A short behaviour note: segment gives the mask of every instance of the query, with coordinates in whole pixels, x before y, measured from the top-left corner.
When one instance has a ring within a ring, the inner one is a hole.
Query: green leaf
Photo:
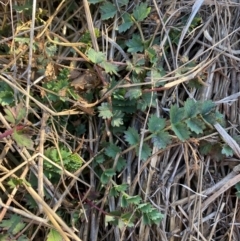
[[[151,8],[150,7],[146,7],[148,6],[147,3],[142,3],[138,6],[136,6],[133,12],[133,15],[137,22],[142,21],[148,16],[151,10]]]
[[[190,134],[185,123],[176,123],[178,124],[171,125],[172,129],[177,136],[181,141],[184,141],[190,138]]]
[[[11,110],[10,112],[10,110],[5,108],[4,111],[6,114],[6,116],[4,116],[6,120],[8,120],[10,123],[15,124],[15,120],[16,122],[14,114],[13,114]]]
[[[123,192],[127,190],[128,186],[128,184],[120,184],[122,185],[118,185],[114,186],[117,191],[119,192]]]
[[[46,53],[48,57],[52,57],[56,55],[54,54],[56,54],[58,49],[56,45],[50,44],[52,45],[47,46],[45,49]]]
[[[117,2],[119,7],[126,6],[128,5],[129,1],[130,0],[118,0],[118,2]]]
[[[185,117],[190,118],[194,117],[199,113],[198,106],[199,108],[199,104],[192,99],[189,99],[185,102],[184,107],[185,113]]]
[[[142,52],[144,48],[144,44],[143,44],[140,36],[135,34],[134,34],[132,38],[133,39],[128,40],[126,43],[126,44],[128,48],[128,50],[127,51],[131,53]]]
[[[158,132],[164,129],[166,125],[166,123],[165,119],[161,118],[154,114],[155,115],[151,115],[150,119],[149,117],[148,127],[150,132],[153,133]]]
[[[0,104],[3,106],[9,105],[15,102],[13,89],[11,89],[11,87],[4,82],[2,81],[0,81]]]
[[[106,73],[113,74],[113,73],[117,75],[117,73],[118,67],[115,65],[109,62],[105,61],[103,61],[100,65],[105,69]]]
[[[141,155],[140,159],[146,161],[151,154],[152,150],[149,146],[148,144],[144,143],[143,143],[141,151]],[[137,146],[136,151],[137,157],[139,154],[139,146],[138,148]]]
[[[123,195],[121,199],[121,207],[125,208],[126,207],[128,206],[127,197],[128,196]]]
[[[234,154],[232,149],[226,144],[222,147],[222,149],[221,153],[225,155],[227,157],[232,157],[233,155]]]
[[[116,168],[117,171],[120,172],[122,171],[125,166],[126,168],[126,160],[122,157],[120,156],[117,163]]]
[[[2,220],[1,224],[0,222],[0,227],[5,228],[9,231],[8,232],[14,235],[15,235],[21,231],[25,226],[26,224],[22,222],[21,217],[15,214],[12,214],[9,218],[8,220]]]
[[[20,131],[17,131],[15,129],[12,135],[13,138],[16,142],[19,147],[26,147],[27,149],[34,150],[33,145],[34,147],[34,144],[30,137],[31,136],[28,136],[24,134]]]
[[[128,196],[126,199],[128,203],[129,204],[133,204],[138,205],[141,201],[142,200],[140,196],[136,195],[137,196]]]
[[[120,126],[123,125],[123,119],[124,113],[123,115],[122,111],[118,110],[113,112],[113,116],[111,122],[111,124],[114,128],[115,126],[118,127]]]
[[[64,241],[60,233],[54,229],[50,229],[50,231],[47,236],[47,241]]]
[[[203,133],[203,131],[205,128],[206,127],[203,121],[197,117],[193,117],[195,118],[191,118],[187,120],[186,121],[187,125],[191,131],[195,132],[197,134]]]
[[[202,115],[206,115],[210,113],[216,105],[210,100],[206,100],[208,101],[204,101],[202,104],[201,109],[201,113]]]
[[[120,153],[121,149],[119,147],[112,143],[108,143],[108,145],[105,149],[105,153],[108,157],[115,158],[118,153]]]
[[[156,102],[155,101],[157,96],[156,93],[150,93],[147,92],[142,94],[141,99],[138,100],[137,104],[137,108],[141,110],[141,111],[145,111],[148,106],[149,108],[151,104],[151,107],[155,107],[156,106]]]
[[[132,26],[134,22],[133,21],[130,14],[126,13],[125,12],[122,16],[122,23],[119,27],[118,25],[118,29],[119,33],[125,32],[127,30]]]
[[[107,184],[109,181],[111,177],[115,175],[115,171],[112,169],[106,169],[102,174],[100,178],[101,183],[103,184]]]
[[[107,103],[102,103],[101,106],[98,107],[99,113],[99,117],[102,117],[104,119],[110,119],[113,115],[110,105]]]
[[[87,56],[93,63],[100,64],[105,61],[106,61],[106,59],[105,55],[101,52],[96,52],[94,49],[90,48],[87,52]]]
[[[152,48],[147,48],[145,51],[146,56],[147,56],[152,64],[156,64],[158,60],[157,54],[155,50]]]
[[[206,114],[202,116],[204,121],[209,125],[210,123],[210,125],[214,125],[216,122],[216,114],[214,113],[209,113],[207,114]]]
[[[139,143],[139,135],[137,131],[135,131],[137,130],[131,127],[129,127],[127,131],[123,132],[125,133],[125,140],[131,145],[135,145]]]
[[[106,1],[104,0],[88,0],[89,3],[94,4],[100,3]]]
[[[128,88],[127,92],[125,96],[125,97],[131,99],[129,100],[138,99],[140,96],[141,98],[142,93],[142,89],[139,87],[131,87],[133,88]]]
[[[160,149],[164,149],[165,148],[171,143],[171,138],[168,132],[166,132],[162,131],[162,132],[157,133],[152,136],[152,142],[154,146]]]
[[[151,204],[149,203],[143,203],[138,205],[138,209],[143,213],[147,213],[152,211],[153,208]]]
[[[170,113],[170,119],[172,124],[175,124],[183,120],[184,118],[184,108],[180,108],[176,105],[172,105],[174,106],[171,106]]]
[[[135,216],[134,216],[132,212],[128,212],[121,215],[121,221],[126,225],[129,227],[133,227],[134,225]]]
[[[17,117],[16,115],[16,120],[15,124],[19,124],[25,117],[27,112],[26,110],[27,109],[23,107],[22,104],[18,104],[16,107]]]
[[[110,2],[106,2],[100,7],[100,11],[102,20],[106,20],[110,18],[114,17],[117,12],[117,7],[111,3]]]
[[[164,215],[160,213],[157,209],[154,208],[148,213],[147,214],[150,220],[150,224],[155,224],[157,225],[161,222],[164,217]]]
[[[105,160],[104,155],[100,155],[102,154],[98,155],[95,159],[95,160],[98,164],[102,164]]]
[[[200,142],[200,146],[199,150],[202,156],[203,155],[208,155],[211,151],[213,146],[210,142],[202,141]]]

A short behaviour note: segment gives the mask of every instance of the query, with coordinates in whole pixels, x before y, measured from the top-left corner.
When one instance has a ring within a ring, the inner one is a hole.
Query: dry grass
[[[130,74],[125,71],[126,61],[132,57],[116,43],[116,39],[128,40],[136,29],[132,29],[121,35],[116,31],[120,18],[115,18],[111,21],[101,21],[98,7],[89,6],[87,0],[75,1],[73,10],[68,8],[73,1],[39,1],[34,3],[36,9],[42,8],[48,12],[46,23],[34,22],[35,14],[25,15],[14,10],[10,2],[0,2],[2,36],[0,40],[1,46],[8,45],[12,50],[11,54],[0,54],[0,79],[8,84],[25,97],[21,100],[33,116],[36,124],[32,127],[35,133],[36,143],[34,151],[18,147],[10,137],[1,140],[0,167],[0,220],[9,219],[13,213],[19,214],[27,225],[25,233],[30,240],[45,240],[50,228],[56,229],[64,240],[117,240],[148,241],[161,240],[168,241],[202,240],[206,241],[217,240],[240,240],[238,225],[240,222],[239,201],[235,194],[234,185],[240,181],[239,159],[240,155],[239,147],[232,138],[238,131],[240,120],[239,112],[240,74],[239,69],[240,57],[239,29],[240,7],[239,1],[205,1],[198,11],[198,15],[201,19],[201,24],[191,32],[185,32],[180,20],[191,15],[193,1],[151,1],[151,15],[141,25],[144,38],[154,35],[160,39],[159,44],[154,47],[159,48],[166,74],[161,80],[167,84],[158,91],[157,108],[149,109],[146,113],[140,112],[132,116],[131,126],[136,127],[144,133],[150,112],[162,117],[173,103],[181,104],[188,98],[199,100],[213,100],[217,105],[218,110],[225,115],[228,129],[224,130],[217,125],[214,133],[201,139],[219,142],[218,133],[234,150],[234,157],[219,161],[214,155],[204,156],[200,155],[198,147],[199,139],[175,143],[162,150],[153,147],[151,157],[145,162],[141,162],[131,147],[119,153],[127,160],[127,166],[116,181],[120,183],[129,183],[129,195],[140,195],[144,201],[149,201],[165,215],[160,225],[144,226],[142,220],[137,220],[133,228],[104,225],[105,214],[95,208],[90,209],[84,204],[87,197],[99,191],[99,177],[93,168],[93,158],[102,151],[101,143],[107,140],[111,142],[117,138],[108,130],[109,125],[93,113],[95,107],[102,102],[110,100],[111,91],[101,99],[97,99],[90,103],[83,99],[77,102],[73,101],[71,108],[59,112],[38,101],[43,82],[54,77],[61,68],[71,68],[81,72],[87,66],[88,58],[78,47],[83,45],[78,41],[85,31],[89,29],[93,48],[106,54],[109,60],[118,65],[120,69],[118,80]],[[64,171],[59,184],[54,186],[43,174],[43,161],[52,162],[44,156],[44,151],[50,143],[58,149],[59,143],[64,143],[73,152],[77,152],[85,158],[84,165],[75,173],[68,172],[55,163],[56,167]],[[35,72],[40,68],[36,63],[36,58],[43,54],[34,52],[33,43],[37,43],[44,50],[46,40],[53,43],[56,35],[60,40],[57,54],[52,57],[44,74],[39,75]],[[79,116],[79,124],[82,120],[87,126],[87,131],[81,139],[68,132],[66,127],[56,122],[61,116],[66,116],[66,121],[73,115]],[[102,210],[111,211],[119,208],[119,200],[108,196],[111,183],[102,190],[101,197],[95,197],[96,205]],[[25,183],[12,189],[6,184],[12,177],[29,180],[31,175],[35,175],[38,180],[37,190]],[[172,43],[169,34],[171,29],[182,28],[181,45],[177,46]],[[13,38],[17,36],[30,37],[30,44],[19,50],[19,45]],[[199,89],[188,87],[188,82],[196,77],[204,85]],[[38,203],[38,209],[29,209],[27,193]],[[181,69],[194,59],[196,65],[179,76]],[[12,128],[5,118],[2,107],[1,128],[8,129]],[[81,209],[82,214],[73,226],[70,217]],[[104,79],[97,87],[90,83],[88,91],[94,92],[96,88],[104,88]],[[129,88],[133,86],[131,82],[127,85],[120,82],[115,88]],[[97,39],[93,27],[99,28],[101,37]],[[66,215],[61,217],[55,213],[59,210]],[[130,10],[137,1],[133,1],[129,3]],[[119,136],[118,140],[124,145],[123,136]],[[47,190],[48,199],[44,198],[44,189]],[[104,131],[98,124],[106,125]],[[73,48],[77,54],[70,54]],[[26,1],[21,1],[20,5],[24,5]],[[168,51],[163,47],[169,45]],[[5,232],[0,228],[0,234]]]

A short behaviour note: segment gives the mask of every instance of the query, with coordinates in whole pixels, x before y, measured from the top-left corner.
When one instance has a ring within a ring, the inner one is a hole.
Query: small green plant
[[[1,229],[2,227],[2,231],[0,235],[0,240],[3,241],[29,241],[29,240],[26,235],[23,234],[22,231],[26,225],[23,221],[21,217],[15,214],[12,214],[9,219],[4,219],[0,224]]]
[[[57,149],[53,147],[50,147],[46,149],[44,153],[46,157],[47,157],[55,163],[62,167],[66,170],[70,172],[74,172],[76,171],[82,166],[83,162],[82,158],[76,153],[73,153],[68,150],[64,147],[59,147],[59,153]],[[47,161],[45,161],[44,164],[44,172],[47,177],[51,180],[55,182],[59,181],[60,177],[63,172],[63,171],[57,168],[53,165]]]

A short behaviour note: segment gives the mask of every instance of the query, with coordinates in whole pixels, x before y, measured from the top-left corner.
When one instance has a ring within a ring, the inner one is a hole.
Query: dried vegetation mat
[[[129,240],[133,241],[240,240],[239,224],[240,220],[239,194],[240,170],[239,130],[240,62],[239,24],[240,12],[240,1],[173,1],[86,0],[24,1],[0,1],[0,4],[0,156],[0,240],[95,241]]]

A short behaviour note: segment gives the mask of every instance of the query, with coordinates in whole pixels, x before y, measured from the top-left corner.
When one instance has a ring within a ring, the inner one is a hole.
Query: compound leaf
[[[28,136],[24,134],[20,131],[17,131],[15,129],[12,135],[13,138],[16,142],[19,147],[25,147],[31,150],[35,149],[33,147],[34,144],[30,137],[31,136]]]
[[[123,125],[123,119],[124,113],[123,115],[122,111],[118,110],[113,112],[113,116],[111,121],[111,125],[114,127],[118,127],[122,125]]]
[[[109,62],[105,61],[103,61],[100,65],[105,69],[106,73],[113,74],[113,73],[117,75],[117,70],[118,70],[117,66]]]

